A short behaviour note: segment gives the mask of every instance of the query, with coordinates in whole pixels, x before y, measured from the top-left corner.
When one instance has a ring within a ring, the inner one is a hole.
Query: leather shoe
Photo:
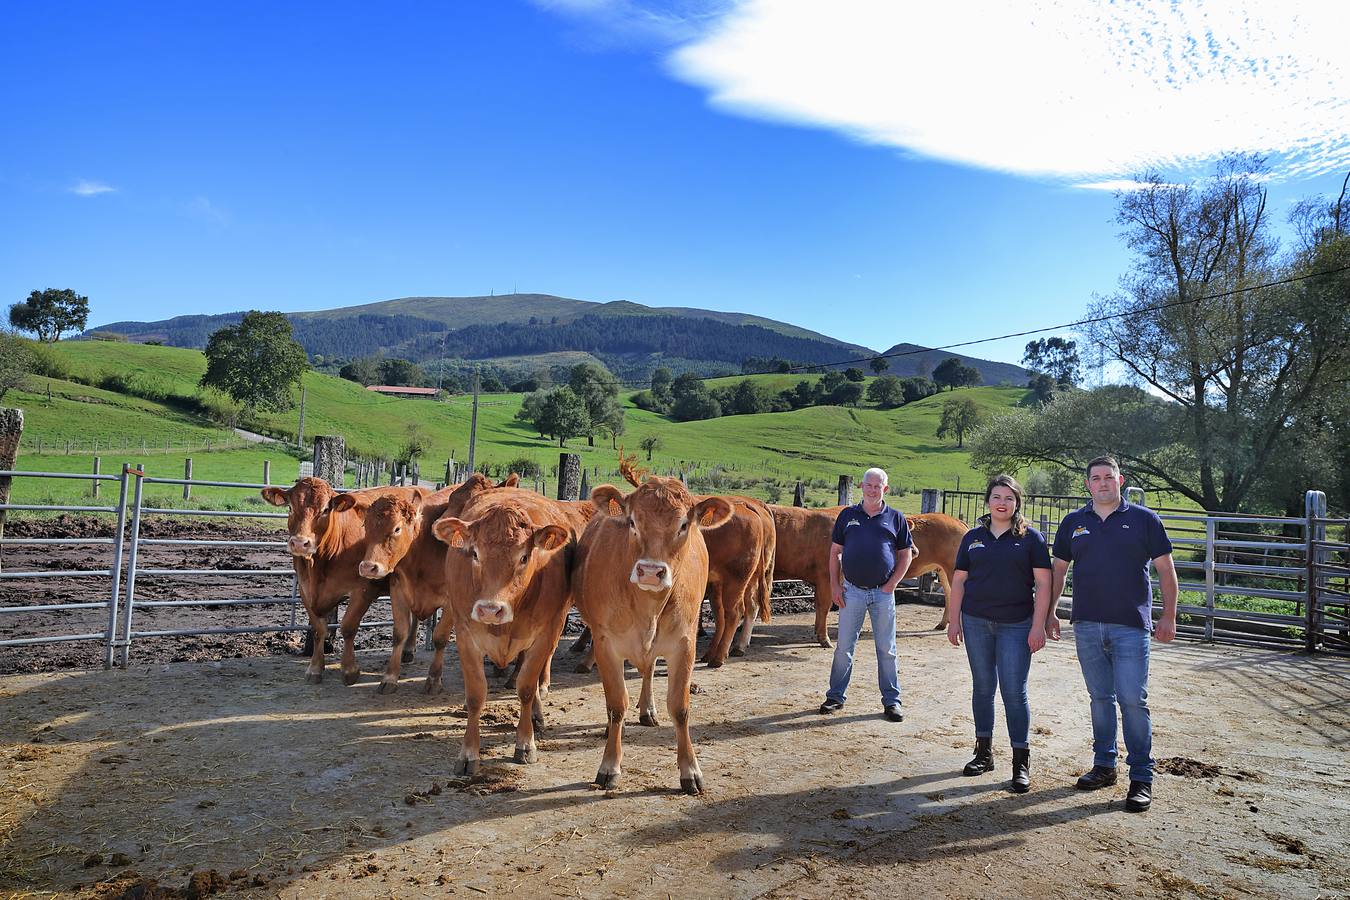
[[[826,699],[819,708],[819,714],[830,714],[842,709],[844,705],[842,702],[831,699]]]
[[[884,708],[883,716],[890,722],[902,722],[904,719],[902,708],[900,704],[893,704]]]
[[[1096,790],[1114,785],[1117,780],[1116,767],[1094,766],[1090,771],[1079,777],[1075,785],[1078,790]]]
[[[1151,806],[1151,783],[1131,780],[1126,799],[1125,807],[1128,812],[1146,812]]]

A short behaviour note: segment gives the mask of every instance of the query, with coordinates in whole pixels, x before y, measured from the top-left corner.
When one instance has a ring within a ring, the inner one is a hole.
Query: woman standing
[[[962,772],[969,777],[993,770],[992,745],[995,688],[1001,691],[1012,749],[1013,775],[1008,789],[1021,794],[1029,789],[1029,741],[1030,715],[1027,686],[1032,654],[1044,647],[1048,635],[1058,641],[1060,624],[1049,609],[1052,564],[1045,539],[1021,514],[1022,489],[1010,475],[997,475],[989,482],[985,497],[988,513],[964,537],[958,551],[952,583],[951,616],[947,637],[955,647],[964,640],[973,681],[972,704],[976,736],[975,755]]]

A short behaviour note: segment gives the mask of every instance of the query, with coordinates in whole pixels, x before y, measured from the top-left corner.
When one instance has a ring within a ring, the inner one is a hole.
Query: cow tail
[[[761,590],[760,617],[761,623],[771,623],[771,606],[774,560],[773,555],[769,554],[762,572],[760,590]]]

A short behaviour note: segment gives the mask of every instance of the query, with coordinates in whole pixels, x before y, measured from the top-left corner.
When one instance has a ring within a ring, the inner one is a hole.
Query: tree
[[[532,425],[538,432],[540,438],[546,437],[548,433],[545,425],[544,410],[544,405],[547,393],[543,391],[536,391],[529,394],[523,399],[521,409],[516,413],[514,418]]]
[[[35,333],[40,342],[47,343],[58,341],[64,332],[84,330],[89,310],[87,297],[76,294],[73,290],[48,288],[42,291],[32,291],[26,301],[11,305],[9,309],[9,323],[16,329]]]
[[[34,358],[29,342],[20,337],[16,333],[0,329],[0,401],[11,388],[20,388],[33,369]]]
[[[857,367],[848,367],[844,373],[846,378],[852,382],[863,382],[866,376],[863,370]]]
[[[707,419],[720,417],[723,413],[722,409],[718,401],[704,387],[701,391],[693,392],[677,397],[670,413],[671,417],[679,421],[689,421]]]
[[[1214,177],[1193,185],[1173,185],[1154,175],[1144,176],[1137,190],[1117,193],[1117,221],[1136,260],[1116,294],[1093,305],[1090,316],[1115,316],[1087,326],[1086,337],[1111,361],[1122,365],[1131,380],[1169,398],[1182,413],[1185,425],[1172,452],[1189,463],[1175,472],[1156,471],[1159,481],[1212,511],[1236,511],[1297,435],[1297,427],[1314,428],[1350,384],[1350,274],[1338,270],[1350,263],[1350,242],[1339,214],[1343,204],[1302,206],[1295,209],[1302,245],[1282,259],[1270,231],[1264,163],[1258,158],[1232,156],[1220,161]]]
[[[979,408],[973,400],[967,399],[962,400],[950,399],[944,402],[941,421],[936,431],[936,436],[943,439],[950,435],[956,438],[958,449],[962,448],[965,434],[976,427],[982,419]]]
[[[963,385],[965,376],[962,371],[965,367],[957,357],[949,357],[934,367],[932,379],[938,386],[953,389]]]
[[[671,389],[673,379],[671,371],[667,368],[659,367],[652,372],[650,392],[655,402],[654,411],[667,412],[675,400]]]
[[[830,395],[830,404],[841,406],[857,406],[863,397],[864,391],[863,385],[857,382],[847,381],[834,390]]]
[[[366,386],[378,383],[380,377],[379,360],[374,357],[367,356],[351,360],[339,369],[339,377]]]
[[[916,376],[903,379],[902,384],[904,403],[914,402],[939,393],[939,387],[931,379],[921,376]]]
[[[740,415],[767,412],[772,404],[770,398],[765,390],[749,379],[743,379],[731,392],[730,405],[723,403],[724,412],[728,414]]]
[[[626,430],[625,413],[624,408],[613,398],[610,403],[604,408],[603,417],[597,427],[599,431],[610,436],[612,449],[617,450],[617,439],[625,434]]]
[[[421,367],[406,359],[398,358],[388,358],[380,361],[378,367],[380,383],[392,386],[421,386],[425,381],[425,375]]]
[[[545,398],[542,409],[542,429],[553,437],[558,439],[559,447],[564,447],[567,439],[591,432],[591,423],[584,400],[576,395],[569,387],[563,386],[550,391]]]
[[[1028,381],[1027,387],[1031,392],[1031,402],[1038,406],[1042,406],[1050,402],[1054,395],[1056,388],[1056,382],[1050,375],[1043,373],[1034,373]]]
[[[1037,374],[1048,375],[1061,388],[1067,388],[1076,385],[1079,379],[1080,358],[1076,346],[1076,341],[1054,336],[1047,339],[1034,340],[1026,344],[1022,360],[1025,367]]]
[[[890,368],[890,363],[888,359],[877,357],[870,360],[869,364],[874,374],[879,376]]]
[[[480,380],[480,391],[487,393],[500,393],[506,391],[506,386],[501,379],[494,375],[489,374]]]
[[[653,452],[663,446],[663,442],[659,436],[654,434],[650,434],[643,437],[639,443],[640,448],[646,452],[646,457],[647,461],[651,461]]]
[[[589,427],[585,432],[590,446],[594,446],[594,436],[596,431],[604,429],[613,432],[605,427],[605,423],[622,422],[623,410],[618,400],[618,385],[616,380],[606,369],[591,363],[580,363],[570,369],[568,385],[574,394],[582,399],[587,408]]]
[[[828,396],[843,384],[849,380],[844,373],[837,370],[831,370],[824,373],[818,381],[819,386],[822,396]]]
[[[874,379],[867,387],[866,394],[867,399],[883,408],[891,408],[899,406],[904,402],[903,386],[900,378],[893,375],[884,375]]]
[[[200,380],[201,386],[218,389],[251,411],[258,409],[278,411],[288,409],[292,404],[291,392],[309,366],[304,349],[293,339],[290,321],[281,312],[260,312],[248,311],[238,325],[221,328],[210,335],[205,350],[207,368]]]

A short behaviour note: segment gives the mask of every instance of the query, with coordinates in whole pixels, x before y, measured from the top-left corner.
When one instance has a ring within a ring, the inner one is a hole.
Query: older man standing
[[[903,720],[897,669],[895,587],[908,569],[914,547],[904,515],[885,504],[888,474],[880,468],[869,468],[862,478],[863,502],[843,509],[834,524],[829,559],[832,599],[839,608],[838,635],[826,698],[819,709],[822,714],[835,712],[844,706],[853,666],[854,652],[866,615],[870,615],[877,656],[879,686],[885,718],[895,723]]]
[[[1094,766],[1076,781],[1079,790],[1097,790],[1117,783],[1117,705],[1122,719],[1130,781],[1125,809],[1139,813],[1151,808],[1154,767],[1151,720],[1147,690],[1153,618],[1148,565],[1151,559],[1157,571],[1163,607],[1154,635],[1163,643],[1175,638],[1178,580],[1172,557],[1172,546],[1158,515],[1145,507],[1126,503],[1120,493],[1125,481],[1114,458],[1102,455],[1087,463],[1085,484],[1092,498],[1089,504],[1066,515],[1059,525],[1053,547],[1052,610],[1063,590],[1069,567],[1073,566],[1072,618],[1077,655],[1091,702]]]

